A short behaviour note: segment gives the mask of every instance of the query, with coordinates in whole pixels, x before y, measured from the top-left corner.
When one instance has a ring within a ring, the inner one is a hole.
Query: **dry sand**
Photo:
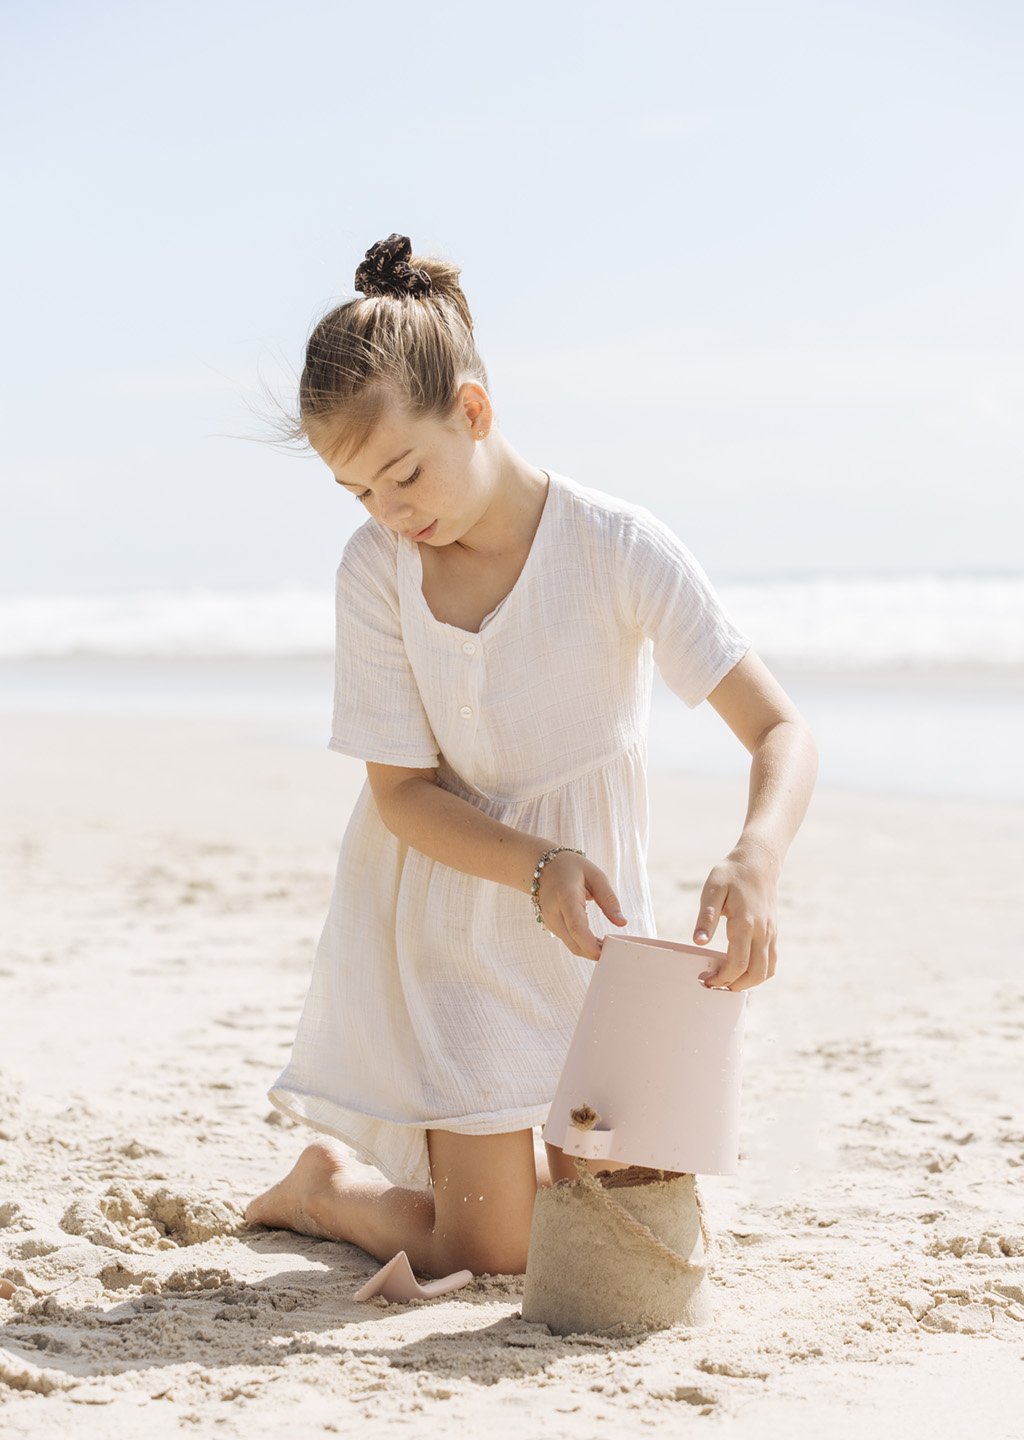
[[[243,1204],[287,1169],[313,1134],[282,1117],[264,1098],[294,1035],[345,822],[364,773],[359,763],[297,741],[287,722],[51,715],[2,718],[4,926],[0,962],[0,1272],[14,1295],[0,1301],[0,1428],[6,1436],[175,1434],[421,1434],[488,1425],[518,1436],[582,1436],[725,1427],[728,1436],[1020,1436],[1024,1403],[1024,979],[1020,874],[1024,848],[1024,806],[820,791],[788,858],[780,890],[780,972],[748,998],[740,1174],[700,1179],[713,1237],[714,1323],[622,1341],[555,1337],[521,1319],[522,1277],[485,1277],[444,1299],[399,1305],[350,1299],[379,1263],[352,1246],[240,1226]],[[661,934],[689,941],[702,880],[737,837],[746,805],[746,782],[652,776],[652,873]]]

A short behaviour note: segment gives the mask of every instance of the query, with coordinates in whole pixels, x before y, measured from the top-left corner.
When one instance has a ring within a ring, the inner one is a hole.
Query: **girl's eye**
[[[421,468],[417,467],[412,476],[403,481],[397,482],[399,488],[404,488],[414,483],[421,473]],[[371,492],[367,491],[357,495],[358,500],[366,501]]]

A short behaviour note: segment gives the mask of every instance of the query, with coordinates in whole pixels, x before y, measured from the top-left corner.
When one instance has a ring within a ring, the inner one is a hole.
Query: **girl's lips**
[[[435,518],[436,520],[419,532],[414,533],[411,537],[415,542],[429,537],[432,533],[438,522]]]

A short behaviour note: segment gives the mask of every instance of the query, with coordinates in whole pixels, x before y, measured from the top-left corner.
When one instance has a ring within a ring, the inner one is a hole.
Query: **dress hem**
[[[355,1127],[347,1127],[344,1117],[351,1116],[360,1122],[392,1126],[397,1130],[412,1131],[422,1134],[422,1154],[427,1155],[426,1129],[441,1129],[463,1134],[501,1134],[542,1126],[547,1120],[551,1102],[515,1111],[504,1111],[420,1122],[397,1122],[349,1110],[323,1097],[310,1096],[277,1085],[266,1092],[267,1098],[278,1110],[310,1128],[338,1139],[355,1152],[357,1156],[381,1171],[395,1185],[430,1189],[429,1166],[426,1180],[420,1178],[424,1166],[396,1166],[364,1142],[355,1138]],[[342,1117],[339,1122],[316,1118],[316,1111]]]

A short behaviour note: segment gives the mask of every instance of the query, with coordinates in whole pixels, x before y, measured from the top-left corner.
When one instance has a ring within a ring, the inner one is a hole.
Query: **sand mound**
[[[215,1237],[236,1234],[244,1224],[242,1209],[235,1204],[198,1195],[188,1196],[166,1187],[153,1188],[142,1184],[114,1181],[98,1200],[79,1200],[72,1203],[61,1217],[60,1226],[66,1233],[83,1236],[94,1244],[129,1252],[169,1249],[201,1243]]]

